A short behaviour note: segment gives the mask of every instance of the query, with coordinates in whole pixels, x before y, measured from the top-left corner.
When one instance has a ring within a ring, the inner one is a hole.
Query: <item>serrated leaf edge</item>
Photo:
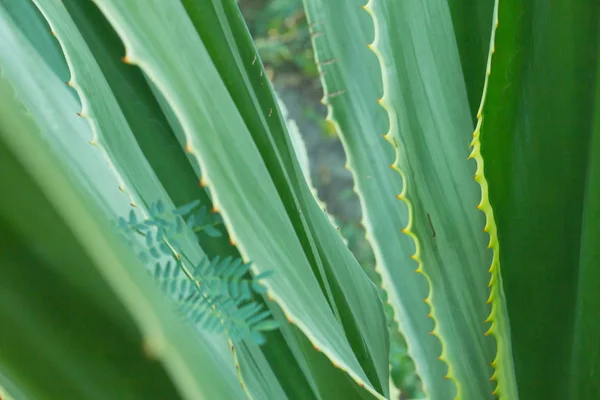
[[[495,338],[497,345],[495,359],[490,363],[494,370],[490,380],[497,382],[492,395],[498,396],[498,400],[519,398],[512,362],[512,356],[508,323],[505,305],[501,296],[503,292],[500,270],[500,244],[495,221],[493,208],[490,202],[488,184],[484,171],[484,161],[481,151],[481,132],[484,121],[484,109],[492,66],[492,62],[495,51],[495,40],[499,22],[498,12],[499,8],[499,0],[495,0],[493,15],[493,23],[483,91],[481,100],[477,115],[477,123],[473,135],[473,139],[470,145],[472,150],[468,158],[475,159],[477,167],[474,179],[481,187],[481,201],[476,207],[485,214],[486,222],[484,229],[490,236],[488,246],[492,251],[492,261],[488,271],[490,275],[489,287],[490,293],[487,303],[491,305],[491,311],[485,322],[491,324],[485,335],[491,335]]]
[[[119,189],[127,195],[130,200],[130,205],[134,208],[130,211],[134,213],[136,211],[141,212],[144,218],[148,218],[150,213],[142,207],[137,207],[137,204],[144,204],[139,194],[134,191],[128,189],[127,183],[113,161],[100,139],[100,131],[99,124],[97,120],[90,111],[88,104],[88,99],[83,88],[78,82],[76,70],[70,55],[70,51],[66,46],[62,38],[62,27],[55,27],[52,20],[47,14],[44,6],[40,4],[40,0],[32,0],[34,4],[47,22],[53,36],[57,39],[71,75],[70,79],[66,84],[75,90],[81,101],[81,111],[77,114],[88,121],[93,135],[89,143],[98,149],[114,174],[119,185]],[[62,7],[65,13],[69,14],[62,3],[55,7]]]
[[[386,94],[389,90],[389,85],[386,72],[383,66],[385,65],[383,55],[379,49],[379,22],[374,10],[377,0],[368,0],[368,2],[363,8],[373,19],[375,34],[373,42],[367,45],[370,50],[376,55],[380,63],[383,83],[383,97],[377,101],[390,117],[390,127],[388,132],[383,136],[394,148],[396,158],[390,166],[393,170],[400,174],[403,182],[403,190],[396,198],[405,203],[408,211],[408,224],[401,231],[412,239],[415,245],[415,253],[410,256],[418,265],[415,272],[421,274],[426,278],[429,289],[429,295],[423,300],[430,308],[430,312],[428,316],[434,322],[434,327],[430,334],[434,336],[440,341],[442,350],[438,360],[446,364],[448,370],[445,378],[453,382],[457,391],[455,399],[461,399],[461,388],[459,383],[453,373],[453,367],[446,354],[446,349],[447,345],[440,334],[438,321],[433,303],[434,296],[430,277],[423,267],[423,261],[420,255],[420,240],[412,229],[414,217],[414,213],[411,200],[407,196],[407,179],[405,173],[398,167],[399,163],[399,152],[393,142],[392,136],[395,129],[391,114],[394,109],[394,107],[386,102]],[[423,391],[427,397],[430,397],[428,388],[423,381]],[[416,365],[417,371],[417,375],[421,375]]]
[[[369,213],[362,194],[359,183],[357,170],[353,166],[354,163],[346,140],[340,125],[335,116],[335,111],[330,100],[345,93],[344,89],[331,92],[326,82],[325,73],[325,67],[329,65],[334,65],[333,60],[321,60],[317,48],[316,41],[323,36],[322,32],[315,31],[313,27],[318,25],[314,23],[308,25],[314,50],[314,58],[318,69],[323,91],[323,96],[320,101],[326,108],[327,112],[325,121],[333,125],[343,146],[346,157],[346,161],[344,168],[351,173],[353,180],[353,185],[352,190],[358,198],[360,204],[362,217],[358,224],[364,229],[364,238],[373,250],[375,257],[375,261],[374,272],[378,274],[382,279],[381,285],[377,285],[388,294],[391,290],[386,284],[386,279],[383,278],[381,261],[382,257],[378,244],[372,233],[374,230],[373,225],[368,217]],[[396,332],[404,338],[405,336],[400,328],[402,324],[395,309],[388,296],[388,300],[382,299],[382,302],[390,306],[394,311],[393,316],[393,320],[397,325]],[[407,341],[406,347],[408,356],[415,366],[415,373],[420,379],[421,375],[418,372],[417,364],[412,356],[410,347]],[[399,388],[395,388],[395,384],[390,379],[390,388],[394,387],[399,393]],[[320,202],[315,191],[315,196],[320,205],[325,203]],[[360,7],[368,12],[367,6]],[[347,240],[344,237],[344,242],[348,244]],[[337,227],[332,220],[333,225]]]
[[[364,380],[355,373],[344,361],[333,355],[322,346],[320,346],[309,328],[295,315],[284,309],[281,296],[276,295],[269,284],[264,284],[267,288],[266,295],[269,301],[272,301],[280,305],[283,313],[289,323],[297,326],[300,330],[313,345],[314,349],[320,352],[329,359],[333,366],[345,372],[356,382],[358,386],[365,389],[377,399],[381,400],[385,400],[384,396],[376,390],[368,380]],[[234,226],[228,214],[222,211],[220,201],[218,194],[211,190],[212,182],[209,176],[210,174],[202,160],[198,151],[192,143],[194,140],[189,130],[185,129],[184,132],[186,140],[186,144],[184,148],[185,152],[191,155],[197,162],[203,174],[200,178],[200,185],[211,192],[214,206],[212,211],[221,215],[230,237],[230,243],[237,247],[244,262],[248,262],[247,251],[236,239]],[[126,55],[122,61],[131,65],[136,65],[146,72],[149,70],[144,66],[145,60],[137,57],[124,31],[117,26],[113,25],[118,34],[125,45]],[[149,75],[160,91],[164,89],[161,81],[150,74]],[[260,273],[252,263],[251,269],[254,275]],[[93,0],[96,4],[100,6],[99,0]],[[110,21],[109,15],[105,14],[106,18]],[[261,70],[264,75],[264,69],[261,64]],[[166,100],[170,102],[168,96],[165,96]]]

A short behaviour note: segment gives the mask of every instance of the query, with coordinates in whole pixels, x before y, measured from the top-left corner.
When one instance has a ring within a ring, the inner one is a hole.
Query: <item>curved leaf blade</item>
[[[419,266],[408,257],[414,253],[414,242],[400,231],[408,225],[408,209],[395,197],[402,192],[401,176],[389,168],[394,159],[394,149],[381,137],[388,126],[385,110],[376,102],[382,95],[381,70],[376,55],[365,46],[373,40],[374,28],[372,18],[359,7],[364,3],[357,0],[347,7],[348,1],[304,0],[312,32],[313,42],[325,92],[323,99],[329,110],[328,119],[335,123],[347,156],[347,164],[352,173],[361,203],[364,224],[377,261],[376,269],[382,278],[382,285],[394,310],[394,316],[408,344],[408,351],[415,364],[417,372],[421,379],[427,395],[440,398],[452,391],[451,383],[445,378],[447,367],[437,359],[441,352],[440,342],[429,333],[435,327],[428,317],[429,307],[422,301],[428,296],[428,284],[424,276],[413,271]]]
[[[34,311],[39,320],[10,306],[13,302],[1,301],[4,321],[9,318],[19,330],[3,332],[14,340],[2,340],[2,369],[15,372],[10,376],[19,376],[17,384],[23,390],[34,395],[61,397],[70,393],[75,397],[104,398],[129,393],[134,396],[142,395],[146,398],[179,397],[174,387],[184,398],[244,398],[231,367],[224,362],[218,352],[219,341],[195,341],[190,330],[183,325],[133,254],[122,246],[90,196],[74,183],[57,154],[46,149],[38,127],[15,98],[11,86],[5,77],[0,77],[0,159],[3,182],[12,188],[0,200],[2,228],[2,261],[7,278],[16,278],[12,287],[9,279],[3,279],[2,296],[17,296]],[[115,363],[101,357],[89,357],[84,348],[102,350],[101,355],[125,358]],[[151,384],[144,380],[122,380],[133,371],[150,379]],[[98,383],[96,374],[102,369],[114,382]],[[35,364],[22,355],[33,350],[39,345]],[[38,266],[37,278],[32,279],[24,265]],[[56,330],[49,329],[53,322],[42,323],[49,315],[55,315]],[[64,307],[73,311],[60,319],[55,314]],[[65,336],[69,329],[75,329],[81,335]],[[129,367],[119,374],[114,370],[120,367]],[[162,361],[162,367],[147,357]],[[49,346],[44,339],[53,341],[56,346]],[[47,294],[46,300],[39,296],[40,292]],[[39,229],[40,222],[46,224],[43,229]]]
[[[431,318],[436,322],[432,333],[440,339],[443,348],[439,356],[448,366],[448,377],[456,384],[456,398],[492,398],[491,363],[494,357],[494,340],[484,335],[490,307],[487,303],[489,275],[487,270],[491,264],[491,254],[487,247],[488,235],[482,231],[485,225],[484,216],[476,207],[480,198],[480,189],[474,180],[475,164],[467,160],[469,139],[473,131],[466,90],[448,4],[444,1],[414,2],[400,2],[389,0],[372,0],[367,7],[375,20],[376,34],[372,47],[380,59],[384,84],[384,93],[381,103],[390,115],[390,129],[385,137],[397,151],[393,167],[402,177],[404,187],[397,197],[408,206],[408,225],[402,230],[414,240],[416,250],[412,256],[418,264],[417,271],[427,278],[431,290],[425,302],[431,305]],[[454,395],[446,392],[443,397]]]
[[[583,349],[573,345],[593,331],[594,323],[588,325],[586,307],[594,302],[582,280],[596,276],[589,264],[588,229],[593,229],[585,218],[594,208],[585,205],[586,190],[592,197],[595,189],[594,165],[595,155],[591,149],[596,107],[599,8],[597,2],[539,1],[500,1],[494,54],[485,105],[482,110],[481,151],[501,248],[500,253],[501,273],[510,324],[515,373],[520,397],[526,399],[554,399],[571,398],[579,390],[583,393],[594,385],[593,369],[580,356]],[[595,352],[589,348],[589,356],[593,359]]]
[[[128,61],[139,65],[163,93],[175,111],[188,137],[188,149],[199,158],[206,183],[212,188],[213,200],[222,213],[232,236],[243,254],[253,261],[253,266],[259,273],[266,268],[279,270],[270,281],[269,294],[283,306],[290,320],[299,325],[305,334],[334,361],[375,394],[378,394],[366,376],[320,288],[271,178],[242,118],[232,110],[236,108],[202,43],[180,7],[167,7],[159,2],[147,2],[144,6],[144,19],[131,5],[110,1],[96,1],[99,7],[111,22],[126,44]],[[368,339],[365,343],[370,346],[383,344],[374,341],[375,333],[385,331],[383,314],[354,312],[361,318],[361,331]],[[360,270],[349,270],[353,280],[351,284],[367,290],[362,300],[369,300],[372,310],[380,310],[376,293]],[[339,236],[332,232],[323,239],[333,246],[344,245]],[[385,364],[377,363],[379,370],[387,368],[387,354],[382,347],[376,353]],[[166,29],[165,20],[177,20],[178,31]],[[172,43],[185,43],[188,50],[185,54],[176,50]],[[154,45],[150,48],[142,37],[151,36]],[[256,214],[260,208],[269,209],[268,213]],[[340,254],[350,261],[349,253],[345,250]],[[228,162],[228,158],[238,160],[235,164]],[[314,202],[307,187],[306,194]],[[245,192],[245,198],[236,194]],[[326,224],[330,223],[321,215]]]

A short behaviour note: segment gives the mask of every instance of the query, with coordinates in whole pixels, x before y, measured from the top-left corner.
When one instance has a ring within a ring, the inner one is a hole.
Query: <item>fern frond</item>
[[[131,245],[141,247],[138,255],[148,268],[163,290],[175,303],[187,322],[200,329],[216,333],[226,333],[233,342],[249,338],[260,344],[265,343],[262,332],[277,328],[276,322],[270,319],[271,314],[265,305],[254,301],[254,296],[265,293],[265,289],[260,282],[271,274],[266,272],[255,277],[250,276],[250,264],[243,262],[240,258],[226,257],[205,258],[195,265],[183,255],[179,248],[178,240],[184,233],[186,227],[195,232],[203,231],[211,236],[221,235],[215,226],[223,222],[217,216],[211,215],[198,201],[167,211],[160,201],[149,206],[149,217],[141,222],[132,210],[127,219],[120,218],[118,222],[119,228]]]

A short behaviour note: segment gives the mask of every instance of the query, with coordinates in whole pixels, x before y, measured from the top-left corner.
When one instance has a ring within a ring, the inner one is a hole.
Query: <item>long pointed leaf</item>
[[[408,343],[408,350],[429,396],[443,396],[452,390],[450,381],[444,379],[447,367],[437,359],[441,352],[439,340],[428,333],[435,327],[428,316],[429,308],[422,300],[428,296],[428,284],[423,276],[414,272],[418,265],[408,257],[414,252],[414,242],[400,231],[409,224],[407,209],[395,198],[402,190],[402,178],[389,167],[394,159],[394,149],[381,137],[388,125],[386,113],[376,101],[383,95],[380,67],[377,58],[365,45],[372,42],[375,31],[372,18],[359,7],[365,2],[358,0],[346,8],[347,1],[305,0],[316,56],[325,90],[323,101],[329,108],[328,118],[338,125],[340,137],[347,155],[347,164],[352,172],[361,203],[364,224],[377,261],[376,269],[382,277],[382,285],[394,310],[395,318]]]
[[[0,200],[0,220],[2,224],[1,254],[4,273],[1,307],[2,319],[11,329],[2,330],[1,370],[9,371],[23,391],[35,397],[107,398],[123,396],[169,398],[177,397],[174,387],[185,398],[243,398],[232,370],[215,352],[214,343],[195,340],[176,315],[133,254],[120,243],[90,196],[72,179],[55,153],[44,147],[40,129],[17,101],[6,77],[0,77],[0,159],[3,183],[9,188]],[[132,372],[149,380],[121,379]],[[104,382],[98,381],[97,376],[111,377]],[[98,351],[97,356],[90,356],[90,351]],[[124,367],[122,374],[116,371]]]
[[[267,169],[241,116],[233,112],[235,106],[202,42],[196,34],[183,9],[177,6],[167,7],[159,2],[147,2],[144,6],[144,20],[130,5],[111,1],[96,1],[99,6],[125,42],[128,61],[139,65],[154,82],[171,104],[187,135],[189,150],[199,158],[206,183],[211,187],[215,205],[221,210],[230,232],[244,256],[252,260],[257,272],[275,268],[280,271],[269,280],[269,294],[282,305],[289,318],[300,327],[307,336],[334,361],[373,392],[378,393],[363,370],[324,297]],[[379,335],[386,332],[376,293],[360,270],[349,269],[352,284],[362,288],[352,296],[362,295],[363,306],[375,311],[356,313],[355,317],[361,317],[360,333],[366,336],[362,343],[368,346],[380,346]],[[378,372],[387,368],[387,352],[382,348],[376,351]],[[325,242],[335,246],[344,245],[339,236],[324,237]],[[185,55],[174,48],[172,44],[185,42],[188,49]],[[167,27],[166,20],[178,20],[176,32]],[[151,47],[144,45],[149,34],[155,44]],[[376,386],[387,386],[387,377],[385,383],[378,382]],[[261,207],[269,211],[258,214]],[[329,224],[325,216],[320,216]]]
[[[599,9],[596,1],[528,1],[499,1],[498,25],[485,103],[481,110],[482,124],[480,128],[481,152],[500,245],[500,269],[510,320],[515,373],[520,397],[524,399],[549,399],[584,398],[597,386],[594,365],[598,352],[578,347],[595,328],[588,308],[595,302],[587,287],[596,275],[588,236],[594,229],[587,218],[594,215],[594,207],[585,200],[586,191],[592,200],[595,190],[595,148],[591,147],[597,108],[596,100]]]
[[[474,180],[475,162],[467,160],[469,140],[473,129],[462,71],[448,4],[440,0],[424,2],[409,1],[373,0],[366,6],[374,17],[376,34],[372,47],[379,57],[383,74],[384,94],[381,103],[389,113],[390,125],[386,138],[396,150],[396,158],[392,166],[402,177],[404,187],[398,197],[408,209],[408,224],[402,230],[414,240],[416,251],[410,256],[419,264],[416,271],[426,277],[430,286],[430,292],[425,301],[431,308],[430,316],[436,323],[432,333],[440,339],[443,348],[439,356],[448,366],[448,377],[456,384],[456,398],[477,399],[491,398],[493,392],[491,363],[494,358],[494,339],[484,336],[490,309],[488,304],[491,252],[487,249],[488,235],[483,230],[485,225],[484,216],[476,207],[481,197],[481,190]],[[444,393],[442,398],[450,397],[453,393]]]

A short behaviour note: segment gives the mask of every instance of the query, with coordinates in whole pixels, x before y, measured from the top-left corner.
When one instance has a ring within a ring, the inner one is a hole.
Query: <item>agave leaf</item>
[[[347,156],[347,164],[352,172],[361,203],[364,224],[377,261],[376,270],[382,277],[382,284],[388,295],[388,301],[393,307],[396,319],[407,341],[409,351],[428,395],[442,397],[452,390],[450,381],[444,379],[447,367],[437,359],[441,351],[439,340],[429,334],[433,329],[433,322],[427,317],[428,307],[422,300],[428,296],[427,280],[413,271],[418,267],[408,256],[414,252],[414,243],[408,236],[401,234],[401,229],[407,226],[408,218],[407,209],[395,198],[402,190],[402,178],[389,167],[394,158],[394,149],[381,137],[388,125],[386,113],[377,103],[383,92],[379,62],[366,45],[373,40],[374,28],[372,18],[359,7],[364,3],[358,0],[346,8],[347,1],[306,0],[305,5],[309,19],[317,61],[325,90],[323,101],[328,107],[328,119],[336,124]]]
[[[86,1],[65,1],[64,4],[80,31],[87,44],[94,53],[94,57],[100,67],[133,131],[142,150],[168,192],[178,204],[190,195],[202,198],[200,203],[212,207],[203,191],[198,193],[198,180],[195,175],[191,181],[184,167],[179,168],[179,156],[187,163],[182,149],[185,140],[177,153],[177,142],[173,144],[169,135],[173,135],[167,128],[159,110],[155,106],[156,101],[148,92],[141,73],[138,69],[121,62],[124,51],[120,40],[93,3]],[[273,399],[281,399],[280,382],[272,379],[273,373],[266,361],[280,365],[285,362],[285,368],[276,370],[277,374],[286,374],[285,378],[281,379],[287,392],[299,399],[303,398],[301,388],[305,380],[300,378],[301,371],[295,369],[293,359],[285,349],[286,343],[277,332],[265,332],[269,339],[267,346],[258,347],[250,340],[235,346],[235,353],[238,357],[242,383],[252,398],[262,398],[267,393],[273,394]],[[238,256],[235,248],[230,245],[228,237],[212,241],[205,237],[200,237],[202,248],[209,257],[226,254]],[[180,128],[170,109],[160,94],[152,88],[171,125],[175,133]],[[289,389],[285,384],[293,382],[294,389]],[[278,323],[289,324],[284,317]],[[261,352],[267,354],[268,360]],[[269,351],[276,348],[280,350]]]
[[[89,48],[69,15],[62,2],[42,0],[34,0],[61,44],[71,72],[69,85],[77,89],[83,104],[80,114],[91,125],[94,136],[91,141],[106,153],[108,161],[115,165],[115,174],[122,174],[123,184],[131,185],[130,189],[122,186],[123,190],[130,190],[130,195],[140,206],[145,207],[160,200],[168,201],[163,189],[140,149],[121,110]]]
[[[161,98],[156,99],[140,70],[121,61],[124,51],[122,43],[110,25],[91,1],[70,1],[63,2],[97,61],[136,139],[146,158],[175,205],[190,204],[190,200],[212,207],[209,198],[203,189],[198,184],[198,180],[188,161],[181,145],[169,125],[175,130],[179,128],[175,121],[164,116],[159,105]],[[207,256],[212,257],[218,254],[231,254],[237,257],[237,253],[227,240],[212,240],[213,236],[223,236],[224,229],[219,226],[203,230],[197,234],[203,250]],[[250,357],[256,365],[264,366],[265,364],[255,343],[249,338],[236,353],[242,354],[254,348],[254,356],[244,358],[243,362]],[[256,391],[259,387],[249,379],[244,379],[244,385],[252,397],[257,398]],[[276,381],[267,381],[268,385],[274,390],[280,384]],[[262,373],[268,376],[268,371]]]
[[[67,82],[70,76],[67,64],[62,54],[60,46],[51,33],[49,26],[32,1],[24,1],[0,0],[0,4],[11,17],[18,27],[50,67],[57,74],[61,81]],[[69,91],[79,100],[75,92],[71,90]]]
[[[597,68],[599,12],[598,3],[593,1],[568,2],[570,1],[500,1],[498,24],[485,102],[481,110],[481,125],[479,131],[483,161],[482,171],[489,186],[489,201],[493,209],[498,233],[502,282],[507,303],[519,396],[524,399],[592,398],[598,394],[598,379],[593,375],[600,357],[595,345],[598,331],[596,310],[598,300],[591,287],[597,283],[597,258],[590,245],[596,227],[593,219],[597,205],[593,204],[597,188]]]
[[[346,373],[332,364],[325,354],[316,350],[313,345],[297,327],[291,324],[280,324],[280,330],[286,346],[279,346],[270,348],[278,352],[285,348],[287,354],[295,359],[305,381],[299,386],[300,380],[291,379],[292,388],[294,388],[292,398],[302,400],[311,398],[325,400],[333,398],[356,399],[372,399],[373,395],[363,387],[362,387]],[[288,362],[283,355],[278,357],[269,357],[272,362],[273,371],[285,371],[288,367]],[[273,304],[270,308],[274,317],[278,320],[285,320],[285,316],[279,307]],[[287,375],[285,378],[290,379]]]
[[[22,41],[10,46],[11,35],[3,35],[7,40],[3,42],[6,51],[2,53],[7,56],[7,67],[14,67],[13,71],[17,74],[17,82],[24,84],[21,97],[27,100],[38,119],[39,123],[48,123],[50,130],[44,138],[59,141],[57,151],[66,154],[70,152],[77,157],[80,163],[68,162],[77,168],[74,170],[87,172],[82,182],[91,182],[96,186],[95,196],[103,206],[106,195],[111,193],[121,200],[117,203],[121,208],[109,207],[108,214],[111,219],[115,213],[125,215],[128,209],[135,219],[136,215],[130,208],[127,196],[117,189],[119,185],[114,177],[114,171],[107,166],[98,149],[88,143],[92,136],[88,122],[77,116],[77,103],[72,99],[67,98],[60,101],[55,101],[55,97],[67,92],[68,87],[50,74],[44,64],[30,48],[27,43]],[[221,347],[226,357],[225,361],[233,365],[230,352],[226,343],[222,343]],[[68,133],[75,132],[86,135],[85,140],[75,141],[75,136]],[[101,178],[103,173],[110,179],[106,184]],[[29,73],[22,73],[30,67]],[[36,78],[32,83],[30,76]],[[54,98],[48,100],[49,95]],[[79,143],[79,147],[74,146]]]
[[[65,6],[98,64],[128,123],[142,152],[171,199],[176,206],[184,205],[196,200],[204,204],[211,204],[205,190],[199,185],[194,169],[187,159],[183,148],[174,132],[169,119],[161,109],[160,101],[156,97],[139,68],[122,63],[122,58],[125,52],[122,42],[92,1],[62,0]],[[227,242],[224,247],[221,241],[216,241],[204,232],[197,232],[200,242],[222,253],[232,248]],[[220,226],[215,228],[225,235],[224,227]]]
[[[242,342],[234,348],[232,346],[232,351],[234,351],[236,356],[236,366],[240,375],[240,380],[243,384],[249,386],[245,389],[251,394],[253,399],[288,399],[288,398],[271,367],[258,346],[250,345],[246,342]]]
[[[3,39],[0,44],[0,63],[3,75],[11,82],[18,98],[20,99],[41,128],[46,146],[60,154],[70,166],[69,175],[80,178],[81,183],[98,199],[98,204],[110,215],[126,216],[130,208],[128,198],[118,190],[118,182],[114,175],[114,171],[106,163],[98,149],[88,143],[92,140],[92,134],[88,123],[77,116],[78,103],[65,84],[52,71],[38,54],[8,15],[4,6],[0,4],[0,32]]]
[[[170,103],[185,131],[190,152],[198,158],[207,184],[211,187],[214,204],[220,210],[232,237],[245,257],[252,260],[254,271],[276,270],[276,274],[268,281],[269,295],[282,305],[289,319],[300,327],[307,336],[336,363],[375,394],[387,393],[387,345],[380,339],[386,335],[385,321],[375,290],[343,244],[341,239],[315,204],[295,161],[282,167],[275,155],[282,154],[289,159],[292,149],[287,135],[273,137],[266,129],[248,131],[248,124],[264,123],[270,114],[279,119],[274,99],[270,99],[273,107],[258,114],[241,108],[245,115],[256,114],[260,121],[246,122],[241,116],[219,73],[205,46],[181,7],[153,1],[144,4],[144,17],[130,4],[112,1],[95,1],[125,42],[128,61],[139,65]],[[318,283],[325,279],[325,270],[316,265],[317,279],[302,243],[288,213],[299,204],[288,198],[282,199],[278,190],[302,197],[302,202],[310,216],[305,221],[295,208],[294,222],[318,221],[313,228],[320,236],[319,245],[327,249],[320,252],[311,236],[305,244],[311,249],[310,257],[337,257],[336,261],[327,258],[327,268],[338,268],[334,280],[328,276],[328,285],[351,284],[344,293],[335,287],[348,326],[350,338],[344,332],[328,302],[334,301],[331,289],[326,297]],[[290,192],[290,186],[285,181],[274,184],[272,175],[289,179],[294,178],[293,185],[302,185],[300,193]],[[252,49],[252,58],[241,60],[238,52],[235,67],[247,77],[245,68],[239,69],[239,65],[250,65],[255,54]],[[279,153],[273,152],[274,140],[283,140]],[[251,40],[245,36],[229,35],[227,40]],[[238,10],[232,14],[218,13],[221,23],[227,15],[238,18]],[[177,51],[177,43],[186,43],[186,52]],[[177,31],[165,22],[177,21]],[[362,364],[357,361],[355,350],[361,354]],[[232,2],[224,2],[229,7],[236,5]],[[353,308],[348,307],[345,301],[351,301]],[[261,208],[269,212],[257,213]],[[350,347],[349,338],[356,347]],[[363,369],[368,369],[369,379]],[[153,46],[147,45],[149,38]]]
[[[491,323],[488,333],[493,335],[497,339],[496,356],[492,364],[495,370],[493,378],[497,383],[494,393],[500,397],[509,399],[518,398],[518,394],[510,334],[511,333],[502,281],[500,257],[500,245],[493,208],[490,204],[489,193],[489,186],[484,173],[484,163],[481,154],[481,145],[480,138],[483,121],[483,116],[481,112],[487,101],[487,91],[490,83],[489,79],[492,63],[494,59],[496,35],[498,24],[498,11],[499,1],[495,2],[493,16],[493,22],[483,94],[480,107],[477,116],[477,124],[473,137],[471,158],[475,159],[478,166],[474,179],[481,185],[482,193],[482,198],[478,207],[486,214],[486,226],[485,231],[489,232],[490,238],[489,246],[493,252],[492,264],[489,270],[491,277],[489,285],[491,289],[488,302],[492,303],[492,309],[490,315],[486,321]]]
[[[191,332],[183,325],[133,254],[120,243],[91,196],[69,174],[60,158],[44,146],[43,132],[17,100],[6,76],[1,76],[0,82],[0,170],[7,190],[0,199],[1,248],[0,253],[3,274],[0,307],[2,323],[12,328],[2,330],[0,369],[9,375],[24,394],[32,398],[113,398],[117,397],[170,398],[244,398],[230,365],[224,363],[218,351],[219,340],[195,340]],[[122,379],[133,374],[142,379]]]
[[[148,162],[139,146],[126,118],[110,87],[92,53],[70,15],[62,2],[43,0],[34,1],[52,28],[63,49],[67,62],[72,74],[69,84],[77,90],[82,100],[83,107],[80,115],[89,122],[94,135],[91,141],[103,152],[121,182],[120,188],[128,193],[133,202],[142,214],[147,215],[150,204],[157,204],[160,200],[168,209],[174,209],[175,206]],[[193,263],[203,258],[204,254],[191,230],[187,230],[182,237],[182,251]],[[154,248],[150,254],[155,257],[160,256]]]
[[[266,163],[280,195],[285,201],[284,206],[316,274],[333,310],[337,312],[351,344],[366,373],[372,381],[376,381],[386,392],[387,383],[387,342],[371,336],[374,328],[378,329],[382,326],[374,323],[381,318],[381,314],[374,314],[371,322],[358,310],[364,307],[368,309],[378,307],[378,298],[346,246],[340,244],[345,241],[332,230],[332,218],[320,210],[324,207],[316,198],[313,190],[306,183],[301,165],[297,161],[293,145],[286,131],[285,121],[276,112],[277,102],[237,6],[233,1],[204,1],[190,0],[183,2],[229,92],[241,113],[260,152]],[[226,57],[224,49],[232,51],[230,57]],[[363,290],[357,290],[356,284],[362,286]],[[354,297],[353,293],[362,293]],[[335,243],[334,247],[327,243]]]
[[[495,346],[493,338],[484,336],[488,327],[486,322],[491,310],[488,304],[491,254],[487,247],[489,236],[483,230],[485,225],[484,214],[476,209],[481,197],[481,189],[474,180],[475,162],[466,160],[469,154],[468,146],[473,129],[462,71],[448,4],[441,0],[422,2],[400,2],[388,0],[372,0],[367,7],[375,21],[375,39],[372,47],[379,56],[383,73],[384,93],[381,102],[389,113],[390,125],[386,138],[396,150],[396,158],[392,166],[403,178],[403,189],[397,196],[408,208],[408,224],[402,230],[413,239],[416,249],[412,257],[418,264],[417,271],[426,277],[431,291],[424,301],[432,307],[430,315],[435,324],[433,334],[440,339],[443,348],[438,357],[448,365],[448,376],[455,384],[457,398],[491,399],[493,390],[491,362],[494,358]],[[443,394],[441,398],[451,397],[452,392]]]

